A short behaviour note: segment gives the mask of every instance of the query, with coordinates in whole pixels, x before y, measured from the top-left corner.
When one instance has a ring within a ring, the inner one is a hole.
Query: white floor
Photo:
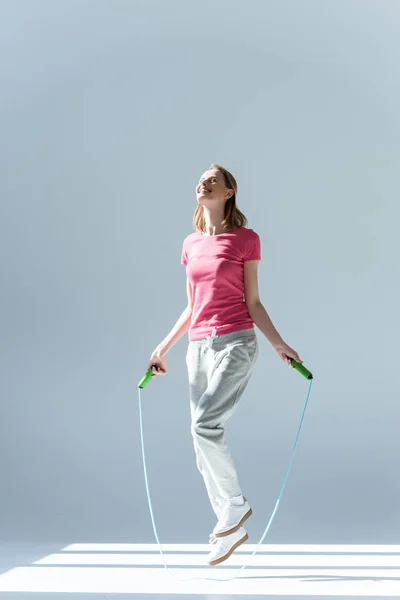
[[[236,599],[260,596],[346,598],[400,597],[400,546],[394,545],[354,546],[346,545],[262,545],[254,556],[255,545],[245,544],[222,566],[210,568],[205,564],[208,549],[207,545],[162,545],[170,572],[167,572],[156,544],[84,544],[36,546],[15,543],[2,546],[0,572],[0,598],[52,599],[68,593],[68,599],[93,597],[104,598],[118,597],[122,594],[131,594],[143,599],[172,597],[189,598],[195,596],[211,599],[232,597]],[[238,578],[231,581],[208,581],[200,578],[208,577],[225,580],[237,574]],[[239,570],[244,563],[247,568]]]

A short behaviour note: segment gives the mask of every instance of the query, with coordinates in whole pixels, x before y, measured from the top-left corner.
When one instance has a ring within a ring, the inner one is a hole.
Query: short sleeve
[[[261,245],[260,238],[258,234],[252,230],[252,235],[249,235],[245,245],[244,252],[243,261],[253,260],[261,260]]]
[[[184,243],[182,247],[181,260],[181,264],[182,264],[186,265],[188,261],[187,253],[186,250],[185,245]]]

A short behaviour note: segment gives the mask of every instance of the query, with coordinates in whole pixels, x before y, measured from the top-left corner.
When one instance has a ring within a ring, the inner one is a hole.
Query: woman
[[[260,258],[260,238],[254,230],[246,228],[247,220],[236,205],[237,185],[235,178],[222,166],[213,164],[201,177],[196,190],[198,204],[193,220],[196,231],[186,237],[183,243],[181,263],[186,265],[188,304],[172,330],[153,352],[150,361],[154,376],[167,373],[166,353],[189,329],[189,341],[186,359],[189,380],[191,420],[191,429],[198,468],[203,477],[210,501],[218,521],[210,537],[212,548],[208,558],[208,565],[216,565],[226,560],[234,550],[249,538],[242,524],[253,514],[248,502],[242,494],[234,464],[224,438],[224,425],[237,406],[247,384],[258,355],[258,343],[254,327],[254,322],[276,350],[280,358],[291,366],[290,358],[302,363],[296,352],[284,342],[275,328],[260,300],[258,288],[258,265]]]

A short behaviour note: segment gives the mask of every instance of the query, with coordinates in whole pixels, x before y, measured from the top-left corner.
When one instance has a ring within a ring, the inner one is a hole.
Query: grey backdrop
[[[400,528],[398,335],[399,331],[399,207],[400,3],[395,1],[148,1],[1,1],[0,37],[1,353],[1,466],[0,524],[2,541],[75,542],[153,542],[141,464],[137,387],[152,350],[168,333],[186,305],[185,269],[180,263],[181,242],[192,230],[196,180],[213,160],[233,171],[239,182],[238,205],[261,238],[260,298],[284,339],[298,351],[315,378],[293,469],[266,543],[397,543]],[[168,354],[169,375],[157,378],[143,393],[146,443],[151,491],[161,541],[206,543],[215,521],[195,461],[190,434],[185,358],[187,335]],[[266,526],[282,484],[306,396],[308,383],[282,363],[259,330],[260,354],[253,378],[227,432],[244,491],[255,509],[247,529],[255,543]]]

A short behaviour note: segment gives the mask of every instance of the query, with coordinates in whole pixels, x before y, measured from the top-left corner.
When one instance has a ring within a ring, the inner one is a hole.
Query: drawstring
[[[165,567],[170,576],[179,581],[201,580],[218,581],[230,581],[236,578],[239,574],[247,565],[243,565],[234,576],[223,579],[208,577],[199,577],[179,578],[174,575],[167,566],[160,542],[157,533],[148,482],[144,442],[141,395],[141,388],[138,386],[139,402],[139,420],[141,439],[142,456],[145,482],[149,509],[154,533]],[[268,532],[276,513],[290,472],[294,457],[307,406],[312,385],[313,379],[310,380],[307,396],[293,448],[289,464],[275,507],[265,530],[253,553],[249,555],[249,558],[255,555],[259,547],[262,543],[265,537]],[[216,543],[211,534],[210,539],[210,543]]]
[[[214,327],[211,334],[208,338],[207,342],[208,348],[212,348],[211,347],[213,343],[214,338],[216,337],[217,327]]]

